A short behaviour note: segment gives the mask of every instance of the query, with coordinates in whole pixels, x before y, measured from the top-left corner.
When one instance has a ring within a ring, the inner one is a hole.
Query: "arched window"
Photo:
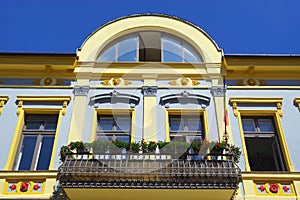
[[[130,34],[117,39],[109,44],[107,47],[102,50],[96,61],[103,62],[181,62],[198,63],[203,62],[201,57],[197,51],[188,43],[182,39],[172,35],[165,33],[153,31],[143,31],[131,34]]]

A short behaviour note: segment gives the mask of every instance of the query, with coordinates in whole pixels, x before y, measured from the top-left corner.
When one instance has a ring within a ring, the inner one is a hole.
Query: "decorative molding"
[[[238,104],[275,104],[277,108],[277,111],[280,117],[284,116],[283,115],[282,110],[282,106],[283,98],[254,98],[248,97],[250,98],[244,97],[240,98],[230,98],[229,101],[232,106],[234,111],[234,115],[237,117],[239,112],[238,109]]]
[[[224,89],[224,86],[212,86],[211,89],[211,93],[213,96],[214,97],[223,97],[225,95],[226,91],[226,86]]]
[[[184,91],[178,94],[174,94],[162,96],[160,99],[160,104],[166,106],[164,107],[169,107],[169,104],[176,103],[192,103],[200,105],[202,105],[202,107],[206,107],[210,102],[210,98],[202,95],[192,94],[186,91]]]
[[[255,66],[249,66],[247,72],[249,74],[253,74],[254,72]]]
[[[53,73],[54,70],[51,65],[45,65],[45,71],[48,75],[49,74]]]
[[[295,97],[294,102],[297,106],[300,112],[300,98],[296,98]]]
[[[130,104],[130,107],[134,108],[135,106],[139,104],[140,98],[140,97],[133,95],[129,94],[121,93],[115,90],[113,92],[97,95],[92,97],[91,96],[89,105],[94,105],[94,107],[98,107],[97,106],[96,104],[107,103],[116,103],[118,102]]]
[[[292,183],[288,183],[284,182],[285,183],[277,182],[273,182],[273,181],[269,183],[254,183],[254,187],[256,188],[256,191],[255,191],[257,195],[270,196],[295,196],[295,194],[294,187]]]
[[[65,115],[66,114],[66,110],[68,103],[68,101],[64,101],[63,104],[62,111],[62,115]]]
[[[0,98],[0,116],[2,113],[2,111],[5,104],[9,99],[9,97],[7,96],[3,96],[1,97]]]
[[[18,105],[17,114],[18,115],[20,114],[24,103],[24,101],[31,102],[63,102],[62,111],[62,115],[65,115],[66,113],[66,108],[68,104],[68,103],[71,99],[71,97],[67,96],[17,96]]]
[[[143,86],[142,89],[142,94],[145,96],[156,96],[158,88],[157,86]]]
[[[259,79],[252,77],[248,77],[250,78],[244,78],[243,80],[237,81],[237,85],[244,86],[264,86],[266,85],[266,81],[261,80],[257,80]]]
[[[182,77],[180,78],[179,78],[175,80],[170,81],[169,84],[173,86],[195,86],[200,84],[201,83],[197,80],[194,80],[190,78]]]
[[[22,195],[27,194],[25,195],[32,194],[40,194],[44,193],[45,187],[45,180],[34,180],[26,181],[20,180],[17,180],[13,181],[8,181],[4,183],[5,187],[3,192],[4,194],[15,195]]]
[[[73,94],[76,96],[87,96],[90,88],[89,86],[80,86],[76,85],[78,86],[74,86]]]
[[[18,116],[21,112],[23,104],[23,100],[19,100],[18,103],[17,113],[16,113]]]
[[[54,78],[56,77],[43,77],[43,78],[35,80],[32,81],[32,83],[36,85],[47,86],[62,85],[64,81],[65,80],[59,79]]]
[[[107,86],[126,86],[132,83],[131,81],[125,80],[122,78],[110,78],[112,79],[102,81],[101,84]]]

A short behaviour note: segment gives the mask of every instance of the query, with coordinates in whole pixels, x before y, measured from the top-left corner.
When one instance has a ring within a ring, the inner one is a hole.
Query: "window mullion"
[[[38,152],[40,148],[41,139],[41,135],[40,134],[37,136],[36,145],[35,143],[34,153],[32,159],[31,167],[30,168],[31,170],[35,170],[36,169],[38,154]]]

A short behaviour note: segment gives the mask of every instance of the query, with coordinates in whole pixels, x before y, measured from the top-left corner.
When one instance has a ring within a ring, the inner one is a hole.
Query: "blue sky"
[[[300,0],[294,0],[175,0],[57,0],[1,0],[0,5],[0,52],[32,52],[67,53],[75,53],[87,36],[100,26],[109,21],[122,16],[138,13],[160,13],[172,15],[185,19],[197,25],[209,34],[224,51],[225,54],[300,54]]]

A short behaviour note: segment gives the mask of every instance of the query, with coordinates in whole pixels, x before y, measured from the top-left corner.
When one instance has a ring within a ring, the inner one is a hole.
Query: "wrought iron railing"
[[[133,154],[103,154],[99,155],[95,154],[84,153],[82,154],[67,154],[65,160],[59,169],[58,178],[62,187],[65,188],[89,187],[94,188],[191,188],[208,188],[231,189],[236,189],[241,179],[241,172],[232,159],[232,155],[209,155],[203,156],[188,154],[183,157],[177,158],[172,155],[149,154],[145,155]]]

